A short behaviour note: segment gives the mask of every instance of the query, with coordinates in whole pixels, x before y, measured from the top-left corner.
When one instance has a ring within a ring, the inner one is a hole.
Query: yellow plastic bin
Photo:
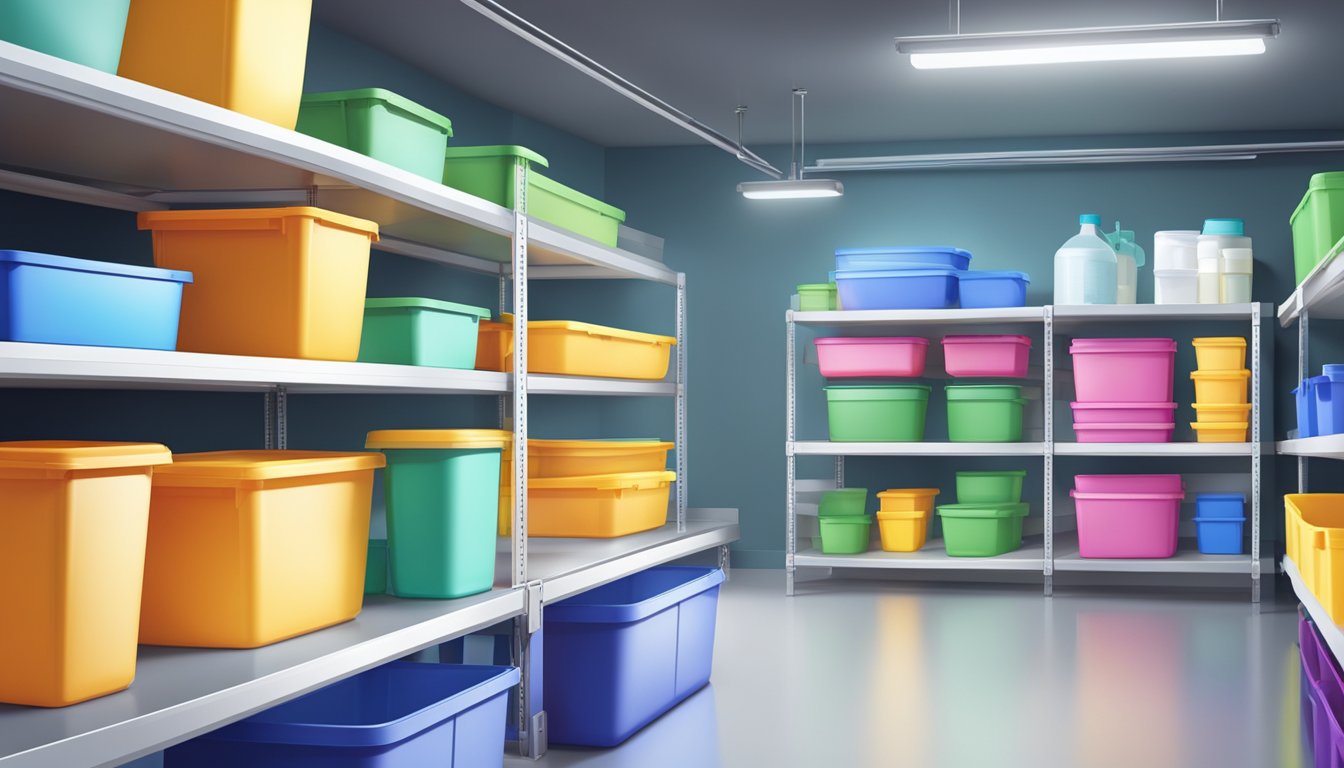
[[[1249,424],[1243,421],[1239,423],[1231,422],[1218,422],[1214,423],[1196,422],[1191,422],[1191,427],[1196,431],[1196,441],[1202,443],[1239,443],[1246,442]]]
[[[677,473],[669,471],[660,471],[563,478],[538,478],[529,480],[528,501],[528,536],[549,537],[613,538],[661,527],[666,523],[669,495]]]
[[[1203,424],[1210,425],[1225,423],[1248,423],[1252,404],[1244,404],[1194,403],[1193,407],[1196,413],[1197,421]]]
[[[195,282],[184,287],[178,342],[178,350],[224,354],[354,361],[358,356],[363,320],[370,247],[379,237],[376,223],[312,207],[279,208],[157,211],[138,214],[139,228],[153,231],[154,260],[157,266],[194,272]]]
[[[0,443],[0,578],[7,588],[0,595],[0,613],[5,619],[0,634],[0,702],[45,707],[65,706],[128,688],[135,674],[142,580],[152,471],[173,459],[164,445],[50,441]]]
[[[529,373],[653,380],[663,379],[668,371],[672,347],[676,344],[675,338],[574,321],[530,321],[529,326]],[[512,371],[513,315],[504,312],[499,321],[482,321],[479,328],[477,368],[483,370]]]
[[[127,22],[118,75],[249,115],[291,130],[296,125],[305,72],[312,0],[132,0]]]
[[[263,450],[178,455],[174,464],[155,473],[152,493],[140,642],[144,644],[253,649],[353,619],[360,612],[363,597],[374,469],[385,466],[383,454]]]
[[[666,469],[668,454],[674,447],[674,443],[657,441],[591,440],[528,440],[528,476],[533,478],[569,477],[639,472],[656,472]]]
[[[914,511],[904,511],[900,512],[879,512],[876,516],[883,550],[891,552],[914,552],[919,550],[926,544],[928,522],[930,517],[929,513]]]
[[[1244,370],[1207,371],[1197,370],[1189,374],[1195,385],[1197,403],[1224,404],[1244,404],[1248,402],[1248,384],[1251,372]]]
[[[1198,370],[1203,371],[1232,371],[1244,369],[1246,361],[1246,339],[1242,337],[1202,337],[1193,339],[1192,343],[1196,352]]]
[[[1297,565],[1305,584],[1317,598],[1330,617],[1338,624],[1344,621],[1344,494],[1290,494],[1285,496],[1289,555]],[[1292,535],[1294,528],[1298,533],[1294,544]]]
[[[502,321],[482,320],[478,326],[478,336],[475,369],[505,372],[512,346],[512,335],[513,331],[512,316],[506,313],[502,317]]]

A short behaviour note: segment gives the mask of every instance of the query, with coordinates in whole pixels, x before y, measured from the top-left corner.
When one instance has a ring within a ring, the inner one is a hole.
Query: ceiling
[[[734,106],[749,105],[744,138],[748,146],[789,141],[790,88],[808,87],[808,141],[826,143],[1344,128],[1344,43],[1344,3],[1339,0],[1225,0],[1225,18],[1280,18],[1283,32],[1263,56],[917,72],[893,50],[893,36],[944,33],[950,30],[948,0],[503,0],[509,8],[638,85],[730,137],[736,134]],[[692,145],[699,140],[508,33],[455,0],[315,0],[319,21],[395,55],[478,97],[606,146]],[[1211,20],[1216,0],[961,0],[963,32]]]

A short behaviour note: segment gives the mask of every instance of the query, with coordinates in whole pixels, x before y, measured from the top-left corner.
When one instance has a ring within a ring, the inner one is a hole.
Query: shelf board
[[[1053,453],[1057,456],[1123,456],[1130,457],[1153,456],[1187,456],[1196,457],[1251,456],[1255,449],[1253,443],[1209,443],[1187,442],[1155,443],[1083,443],[1055,442]],[[1261,454],[1273,453],[1274,447],[1272,443],[1261,443]]]
[[[677,383],[670,381],[653,381],[532,374],[528,378],[528,390],[530,394],[539,395],[623,395],[665,397],[675,396],[678,390]]]
[[[1076,536],[1062,534],[1056,537],[1055,547],[1054,570],[1060,572],[1186,573],[1240,574],[1250,575],[1252,562],[1249,554],[1235,555],[1207,555],[1190,548],[1180,548],[1172,558],[1144,559],[1110,559],[1082,558],[1079,553]],[[1182,546],[1193,546],[1193,542],[1181,541]],[[1273,562],[1265,559],[1266,566]]]
[[[1044,572],[1044,549],[1042,543],[1029,541],[1016,551],[994,557],[951,557],[947,555],[942,540],[932,539],[919,551],[908,553],[873,550],[853,555],[828,555],[811,548],[801,549],[795,556],[796,566],[867,569],[958,570],[1027,571]]]
[[[1208,304],[1172,305],[1141,304],[1125,305],[1057,305],[1053,307],[1053,316],[1057,326],[1072,326],[1112,322],[1184,321],[1192,322],[1211,321],[1239,321],[1248,322],[1269,315],[1270,306],[1258,303],[1239,304]]]
[[[1330,435],[1281,441],[1276,444],[1278,453],[1286,455],[1344,460],[1344,434]]]
[[[967,442],[961,443],[943,442],[860,442],[798,441],[793,444],[794,455],[848,456],[1044,456],[1044,442],[992,443]]]
[[[1307,614],[1313,621],[1336,661],[1344,660],[1344,631],[1327,613],[1317,597],[1307,587],[1295,563],[1285,555],[1281,561],[1284,573],[1288,576],[1294,592]]]
[[[1277,317],[1284,328],[1296,322],[1304,311],[1312,318],[1335,319],[1344,318],[1344,259],[1336,258],[1344,246],[1344,240],[1341,240],[1299,285],[1283,304],[1278,307]]]
[[[795,311],[791,313],[792,320],[799,325],[823,327],[897,327],[913,325],[985,325],[1008,324],[1042,324],[1044,319],[1044,309],[1040,307],[1012,307],[1008,308],[980,309],[890,310],[869,310],[809,312]]]

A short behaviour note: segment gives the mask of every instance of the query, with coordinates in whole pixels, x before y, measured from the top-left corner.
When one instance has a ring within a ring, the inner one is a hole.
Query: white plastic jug
[[[1137,304],[1137,282],[1138,268],[1145,265],[1145,251],[1137,244],[1134,232],[1120,229],[1120,223],[1116,222],[1115,232],[1103,233],[1104,239],[1110,244],[1116,253],[1118,263],[1116,304]]]
[[[1054,303],[1058,305],[1101,304],[1115,304],[1117,296],[1118,259],[1116,253],[1099,232],[1100,216],[1093,214],[1080,215],[1080,232],[1064,243],[1055,256]]]

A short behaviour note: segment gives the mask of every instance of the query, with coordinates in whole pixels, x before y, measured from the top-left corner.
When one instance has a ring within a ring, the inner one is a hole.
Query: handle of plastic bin
[[[1313,531],[1313,546],[1315,549],[1322,550],[1326,549],[1326,541],[1325,532],[1322,530]]]

